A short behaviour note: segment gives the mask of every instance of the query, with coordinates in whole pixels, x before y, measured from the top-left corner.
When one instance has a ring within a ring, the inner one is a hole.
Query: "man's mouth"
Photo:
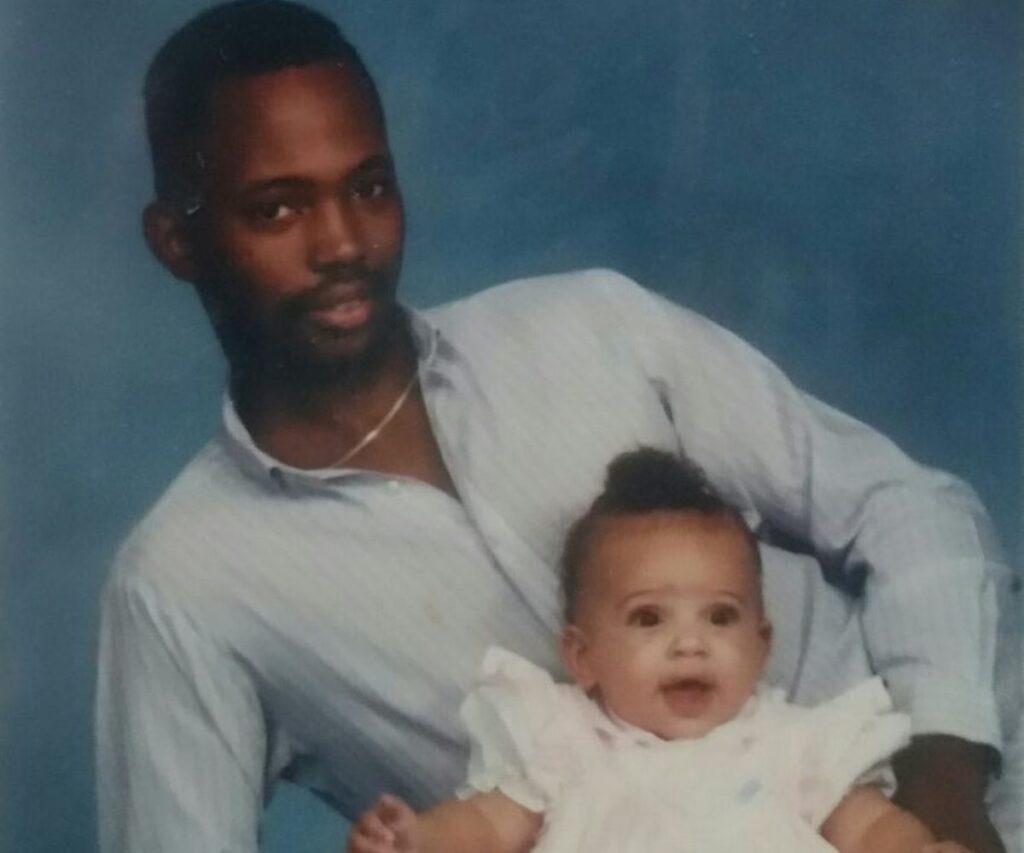
[[[327,306],[311,309],[308,315],[316,324],[346,331],[354,330],[365,325],[372,313],[373,303],[369,298],[363,297],[342,299]]]
[[[340,331],[352,331],[363,327],[369,320],[374,308],[375,300],[369,296],[370,288],[361,284],[339,283],[334,285],[318,289],[304,298],[302,304],[303,314],[316,325]]]
[[[714,685],[709,679],[693,677],[679,679],[668,682],[661,686],[660,691],[666,703],[673,712],[684,717],[694,717],[702,714],[713,698]]]

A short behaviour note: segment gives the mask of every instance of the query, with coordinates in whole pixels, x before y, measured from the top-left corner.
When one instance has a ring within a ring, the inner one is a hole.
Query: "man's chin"
[[[392,305],[373,312],[369,322],[356,324],[351,328],[318,322],[307,315],[278,322],[274,327],[259,327],[255,324],[222,322],[216,328],[237,379],[256,384],[267,381],[285,386],[310,387],[364,381],[386,362],[394,348],[401,345],[404,315],[399,307]]]
[[[311,384],[316,385],[347,381],[372,373],[379,359],[371,356],[367,348],[351,346],[330,346],[290,353],[288,357],[278,360],[282,377],[294,385]]]
[[[394,338],[389,329],[369,325],[354,330],[320,329],[303,340],[301,344],[294,347],[286,358],[282,359],[288,366],[292,378],[297,381],[330,382],[360,379],[370,375],[387,360]]]

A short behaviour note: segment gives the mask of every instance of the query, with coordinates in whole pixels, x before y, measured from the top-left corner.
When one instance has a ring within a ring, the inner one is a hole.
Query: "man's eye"
[[[732,605],[726,604],[715,605],[708,611],[708,618],[711,624],[715,626],[727,626],[735,623],[739,618],[739,612],[737,608]]]
[[[392,185],[390,178],[380,177],[369,178],[358,181],[352,188],[352,196],[358,200],[367,201],[378,199],[383,197],[389,193]]]
[[[661,623],[661,615],[655,608],[647,607],[642,607],[632,612],[629,617],[628,624],[639,627],[653,627]]]
[[[283,202],[268,202],[255,205],[248,209],[248,214],[253,220],[263,223],[274,223],[283,221],[294,215],[298,209],[294,206]]]

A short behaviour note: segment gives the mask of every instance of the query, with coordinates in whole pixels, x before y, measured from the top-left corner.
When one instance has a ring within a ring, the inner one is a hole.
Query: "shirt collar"
[[[239,416],[229,391],[225,391],[222,400],[222,418],[221,439],[232,457],[245,471],[262,478],[268,477],[281,487],[289,478],[308,481],[322,481],[364,475],[368,472],[357,469],[325,468],[321,469],[302,469],[285,464],[260,449],[255,443]],[[455,356],[454,348],[424,313],[402,305],[408,320],[416,351],[421,379],[444,377],[448,366]]]

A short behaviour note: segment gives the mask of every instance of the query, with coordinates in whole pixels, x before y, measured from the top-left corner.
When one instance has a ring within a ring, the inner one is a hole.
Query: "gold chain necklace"
[[[340,457],[331,463],[328,467],[338,467],[345,464],[376,439],[390,423],[398,413],[409,397],[418,380],[418,370],[414,370],[410,379],[400,394],[378,424],[370,430],[350,449]]]

